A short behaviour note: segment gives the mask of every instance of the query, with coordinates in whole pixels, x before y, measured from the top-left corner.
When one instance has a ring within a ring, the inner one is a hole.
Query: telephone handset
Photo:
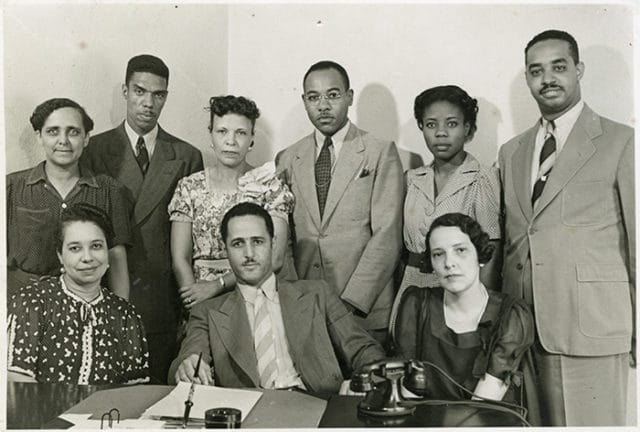
[[[416,410],[401,393],[401,388],[403,381],[406,388],[417,394],[423,393],[426,386],[426,377],[423,366],[419,362],[408,360],[390,359],[376,362],[366,365],[352,375],[350,387],[352,391],[366,393],[365,398],[358,404],[358,409],[361,414],[376,416],[402,416],[411,414]]]

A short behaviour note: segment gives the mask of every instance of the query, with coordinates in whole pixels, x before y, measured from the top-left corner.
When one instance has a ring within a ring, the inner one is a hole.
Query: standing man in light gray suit
[[[499,161],[504,192],[506,241],[503,274],[503,291],[526,300],[533,310],[536,323],[536,337],[530,363],[537,394],[527,392],[530,413],[541,412],[542,424],[552,426],[620,426],[625,424],[628,371],[634,326],[635,280],[634,130],[597,115],[581,99],[580,82],[585,70],[574,38],[564,31],[548,30],[534,37],[525,48],[526,82],[543,115],[532,128],[503,145],[500,150]]]
[[[168,96],[169,69],[161,59],[150,55],[140,55],[129,59],[122,91],[127,104],[127,119],[116,128],[92,137],[86,150],[82,156],[82,162],[96,173],[109,175],[125,185],[135,203],[132,218],[132,246],[127,255],[131,282],[130,299],[142,317],[145,328],[150,356],[150,374],[155,382],[165,382],[169,366],[177,351],[177,325],[180,308],[177,287],[171,270],[170,243],[170,225],[167,207],[173,195],[177,182],[183,177],[203,169],[202,154],[189,144],[165,132],[158,124],[158,119]]]
[[[315,128],[312,133],[278,154],[276,158],[278,169],[296,197],[296,204],[292,218],[296,270],[300,279],[323,279],[333,288],[362,325],[379,341],[384,341],[394,294],[392,275],[399,259],[402,242],[403,173],[395,143],[376,138],[352,124],[347,117],[354,96],[347,73],[341,65],[331,61],[321,61],[311,66],[303,78],[304,93],[302,97],[308,116]]]

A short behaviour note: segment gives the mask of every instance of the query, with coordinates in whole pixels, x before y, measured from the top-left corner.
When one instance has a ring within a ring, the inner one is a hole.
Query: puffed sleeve
[[[501,190],[499,174],[498,170],[494,167],[482,167],[478,175],[477,188],[477,195],[474,201],[474,217],[493,241],[502,238],[501,231],[500,214],[501,204]]]
[[[417,347],[423,322],[425,321],[428,310],[427,304],[428,300],[429,289],[413,286],[409,286],[401,295],[394,331],[392,338],[392,355],[406,359],[413,359],[419,357],[418,349]]]
[[[274,162],[268,162],[263,165],[252,170],[239,179],[238,184],[240,190],[246,198],[259,203],[269,212],[272,217],[278,217],[288,221],[288,214],[292,212],[295,200],[293,194],[287,185],[280,180],[276,174],[276,168]]]
[[[123,366],[124,370],[123,374],[128,383],[145,382],[149,380],[149,357],[146,336],[145,338],[143,325],[141,317],[137,314],[133,305],[125,303],[123,310],[124,316],[123,329],[125,333],[126,348],[129,355],[125,357]]]
[[[502,325],[498,328],[497,340],[490,355],[487,369],[487,373],[509,384],[512,375],[519,369],[520,362],[528,348],[533,344],[534,338],[534,326],[533,317],[529,308],[522,300],[515,300],[510,309],[505,312],[507,316],[503,318]]]
[[[43,302],[38,293],[29,286],[21,289],[8,300],[8,370],[37,378],[37,362],[40,350],[40,340],[42,332],[40,326],[43,309]]]
[[[169,204],[168,209],[169,216],[170,221],[185,222],[193,222],[194,215],[194,211],[192,199],[191,200],[192,181],[191,177],[183,177],[177,184],[174,194]]]

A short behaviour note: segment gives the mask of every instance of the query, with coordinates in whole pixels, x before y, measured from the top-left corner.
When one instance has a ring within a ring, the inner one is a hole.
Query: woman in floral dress
[[[287,187],[275,176],[275,164],[271,162],[257,168],[252,167],[246,160],[247,155],[254,147],[255,123],[260,114],[256,104],[248,99],[229,95],[211,98],[209,103],[210,119],[209,128],[215,160],[203,170],[180,180],[168,209],[172,223],[171,246],[173,267],[180,289],[180,295],[184,305],[187,309],[235,285],[235,276],[231,273],[223,241],[219,231],[220,224],[226,211],[238,203],[248,201],[261,205],[271,214],[276,232],[276,251],[274,255],[274,268],[281,278],[295,279],[295,272],[288,248],[288,216],[294,206],[294,197]]]

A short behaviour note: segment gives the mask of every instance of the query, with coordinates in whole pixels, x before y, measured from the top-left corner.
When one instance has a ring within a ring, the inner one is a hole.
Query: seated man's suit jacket
[[[522,298],[526,290],[532,290],[537,333],[542,345],[547,352],[576,356],[601,356],[629,352],[632,333],[633,305],[635,298],[635,243],[634,134],[633,129],[599,116],[585,105],[558,156],[536,208],[532,208],[530,179],[534,145],[539,123],[500,147],[499,162],[504,192],[506,237],[504,249],[503,292]]]
[[[82,156],[81,162],[97,173],[106,174],[116,179],[126,186],[134,203],[132,219],[132,247],[127,250],[131,287],[130,300],[142,317],[145,329],[149,333],[173,332],[176,328],[180,304],[176,285],[173,277],[170,250],[170,235],[171,227],[167,208],[175,190],[177,182],[183,177],[203,169],[202,157],[199,150],[159,128],[155,148],[146,175],[143,177],[123,124],[116,128],[92,137]]]
[[[297,273],[301,279],[324,279],[343,300],[357,309],[356,318],[365,329],[380,329],[388,327],[389,316],[395,293],[392,276],[398,262],[402,246],[403,171],[395,143],[378,139],[352,124],[349,128],[335,165],[322,220],[320,216],[315,183],[315,139],[313,133],[279,153],[276,159],[279,173],[295,195],[296,201],[291,222],[294,240],[294,256]]]
[[[323,281],[299,281],[292,283],[278,280],[277,287],[287,341],[293,363],[307,389],[313,392],[338,392],[343,378],[336,355],[355,369],[373,361],[383,359],[385,354],[379,344],[358,325],[334,292]],[[183,342],[178,356],[171,365],[168,380],[173,383],[175,373],[181,362],[189,355],[203,353],[203,361],[212,365],[215,385],[226,387],[260,387],[253,337],[248,319],[244,300],[238,289],[197,305],[192,309],[187,328],[187,335]]]

